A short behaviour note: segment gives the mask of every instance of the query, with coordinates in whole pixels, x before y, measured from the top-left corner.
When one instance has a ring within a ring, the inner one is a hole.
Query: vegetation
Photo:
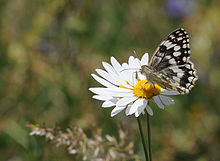
[[[130,55],[135,55],[132,50],[135,50],[139,59],[146,52],[152,55],[159,43],[171,32],[177,28],[182,27],[190,34],[191,57],[198,72],[199,79],[189,95],[183,96],[174,96],[175,104],[162,110],[151,104],[155,115],[151,118],[151,135],[152,155],[154,161],[220,161],[219,151],[220,147],[220,77],[219,73],[220,67],[220,35],[219,31],[220,1],[214,0],[160,0],[156,1],[150,0],[128,1],[118,0],[37,0],[0,0],[0,155],[0,161],[23,161],[64,161],[75,160],[75,156],[68,153],[66,148],[58,147],[47,143],[44,138],[29,135],[31,129],[26,127],[26,123],[40,124],[42,128],[53,128],[56,124],[66,130],[70,126],[82,129],[87,139],[94,139],[93,130],[102,129],[101,137],[107,142],[106,135],[116,139],[119,144],[121,140],[118,124],[122,124],[128,140],[123,146],[128,146],[132,144],[133,153],[144,159],[144,154],[135,116],[126,117],[123,111],[111,119],[110,114],[112,108],[106,109],[101,108],[101,102],[92,99],[92,93],[87,89],[99,85],[90,75],[97,68],[102,68],[101,61],[109,62],[112,55],[121,62],[125,62]],[[140,119],[146,120],[145,114]]]

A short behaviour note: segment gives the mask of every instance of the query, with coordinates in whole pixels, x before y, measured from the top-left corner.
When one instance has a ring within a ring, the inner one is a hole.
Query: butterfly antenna
[[[124,69],[119,72],[122,72],[128,70],[138,70],[140,68],[126,68],[128,69]]]
[[[138,58],[137,54],[135,50],[133,50],[134,54],[136,56],[137,60]],[[138,62],[141,67],[141,64],[139,60]]]
[[[133,50],[134,55],[135,53],[136,58],[138,58],[137,54],[135,50]]]

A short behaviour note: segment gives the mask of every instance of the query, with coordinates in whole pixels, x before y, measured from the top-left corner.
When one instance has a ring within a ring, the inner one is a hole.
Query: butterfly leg
[[[142,98],[144,98],[144,92],[143,85],[145,85],[145,83],[141,85],[141,88],[143,93]]]
[[[145,82],[147,83],[143,83],[141,86],[141,87],[143,94],[142,98],[144,98],[144,91],[143,86],[147,84],[148,83],[150,82]]]
[[[154,89],[153,96],[155,96],[155,94],[157,91],[154,83],[153,85]]]
[[[133,86],[135,83],[135,79],[138,80],[139,80],[138,76],[137,71],[136,71],[132,73],[132,82]]]

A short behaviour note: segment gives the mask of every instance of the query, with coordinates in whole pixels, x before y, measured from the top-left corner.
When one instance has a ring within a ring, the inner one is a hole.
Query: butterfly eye
[[[162,45],[161,44],[159,51],[161,52],[165,52],[166,50],[166,46]]]

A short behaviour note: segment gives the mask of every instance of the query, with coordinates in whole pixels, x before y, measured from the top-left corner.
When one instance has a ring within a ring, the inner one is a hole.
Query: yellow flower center
[[[139,98],[143,98],[148,99],[152,98],[152,97],[160,94],[161,92],[161,87],[157,84],[152,84],[150,83],[146,80],[138,80],[138,82],[134,87],[133,89],[126,87],[122,85],[120,85],[120,88],[130,89],[134,91],[132,92]]]
[[[161,87],[160,86],[156,84],[152,84],[150,83],[146,80],[138,80],[138,82],[133,89],[133,93],[139,98],[144,98],[149,99],[153,97],[154,96],[159,95],[161,91]]]

